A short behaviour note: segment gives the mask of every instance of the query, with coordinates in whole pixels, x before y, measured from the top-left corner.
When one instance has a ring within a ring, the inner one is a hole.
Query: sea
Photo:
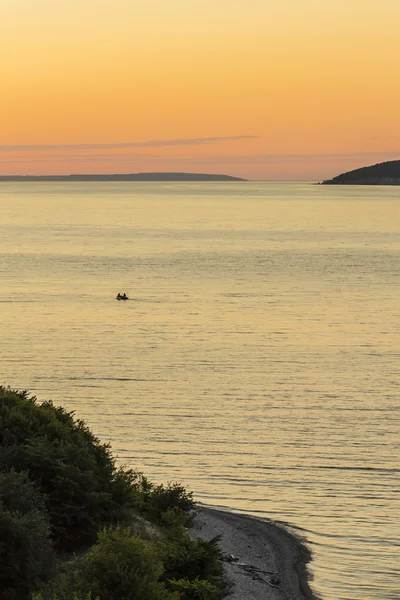
[[[197,501],[290,524],[312,549],[312,589],[323,600],[398,600],[400,596],[400,459],[400,187],[320,186],[311,182],[125,183],[1,182],[0,187],[0,384],[28,390],[41,401],[50,399],[83,418],[101,440],[110,443],[119,463],[144,472],[155,483],[178,481],[194,492]],[[116,301],[117,293],[127,293],[129,301]]]

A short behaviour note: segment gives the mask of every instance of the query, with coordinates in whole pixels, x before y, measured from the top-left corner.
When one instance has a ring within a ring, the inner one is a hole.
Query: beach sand
[[[229,559],[225,562],[227,576],[233,584],[232,594],[229,596],[230,600],[318,600],[309,587],[309,575],[306,564],[311,560],[311,553],[298,536],[288,531],[284,526],[270,520],[219,510],[199,504],[194,526],[191,531],[192,536],[208,540],[218,535],[222,536],[219,544],[222,551]]]

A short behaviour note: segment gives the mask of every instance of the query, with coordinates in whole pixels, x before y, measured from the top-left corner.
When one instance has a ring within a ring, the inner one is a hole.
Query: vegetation
[[[54,556],[50,533],[49,519],[45,506],[44,498],[28,478],[26,473],[19,473],[12,471],[0,473],[0,584],[1,598],[5,600],[26,597],[30,589],[38,585],[42,579],[53,573],[54,563]]]
[[[101,443],[81,420],[75,419],[73,414],[48,402],[41,404],[27,393],[0,387],[0,600],[219,600],[226,595],[227,589],[222,566],[222,557],[216,541],[191,540],[188,531],[194,506],[192,494],[179,484],[155,485],[139,472],[118,467],[108,445]]]
[[[337,176],[332,179],[324,181],[323,184],[331,184],[375,185],[400,185],[400,160],[396,160],[394,161],[389,161],[353,170]]]

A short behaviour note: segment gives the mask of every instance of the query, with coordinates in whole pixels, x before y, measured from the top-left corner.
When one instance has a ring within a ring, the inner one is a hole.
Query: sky
[[[400,158],[400,0],[145,0],[0,0],[0,174],[116,173],[166,171],[222,173],[260,180],[322,180],[357,167]]]

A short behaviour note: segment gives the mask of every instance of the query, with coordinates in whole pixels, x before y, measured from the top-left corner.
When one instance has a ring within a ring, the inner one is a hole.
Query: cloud
[[[25,152],[72,151],[101,150],[106,150],[130,148],[164,147],[171,146],[192,146],[218,143],[228,141],[238,141],[254,139],[258,136],[250,135],[240,135],[238,136],[213,137],[159,140],[154,140],[139,142],[79,144],[61,144],[7,145],[0,145],[0,152]]]
[[[144,154],[123,153],[121,154],[97,154],[93,153],[81,154],[65,153],[48,154],[34,154],[20,155],[17,157],[4,153],[0,158],[0,163],[37,163],[70,162],[78,162],[84,164],[94,162],[126,162],[138,160],[148,160],[154,158]],[[164,157],[154,157],[157,158],[164,159]]]
[[[369,158],[384,159],[400,159],[400,152],[388,151],[372,152],[336,153],[316,153],[304,154],[300,153],[274,154],[232,155],[204,156],[178,156],[152,155],[136,153],[97,153],[75,154],[71,153],[37,154],[23,155],[18,157],[18,163],[45,163],[66,161],[70,162],[89,163],[93,162],[116,163],[122,164],[137,161],[160,161],[180,163],[200,163],[204,164],[225,163],[246,163],[292,162],[360,160]],[[16,163],[16,157],[5,154],[0,159],[0,163]]]
[[[340,153],[292,153],[280,154],[278,153],[250,155],[238,155],[197,158],[197,157],[186,159],[192,161],[204,161],[217,162],[224,161],[232,163],[244,163],[289,162],[340,161],[362,160],[368,158],[380,160],[387,159],[400,159],[400,148],[399,151],[391,151]],[[183,157],[181,160],[185,160]]]

